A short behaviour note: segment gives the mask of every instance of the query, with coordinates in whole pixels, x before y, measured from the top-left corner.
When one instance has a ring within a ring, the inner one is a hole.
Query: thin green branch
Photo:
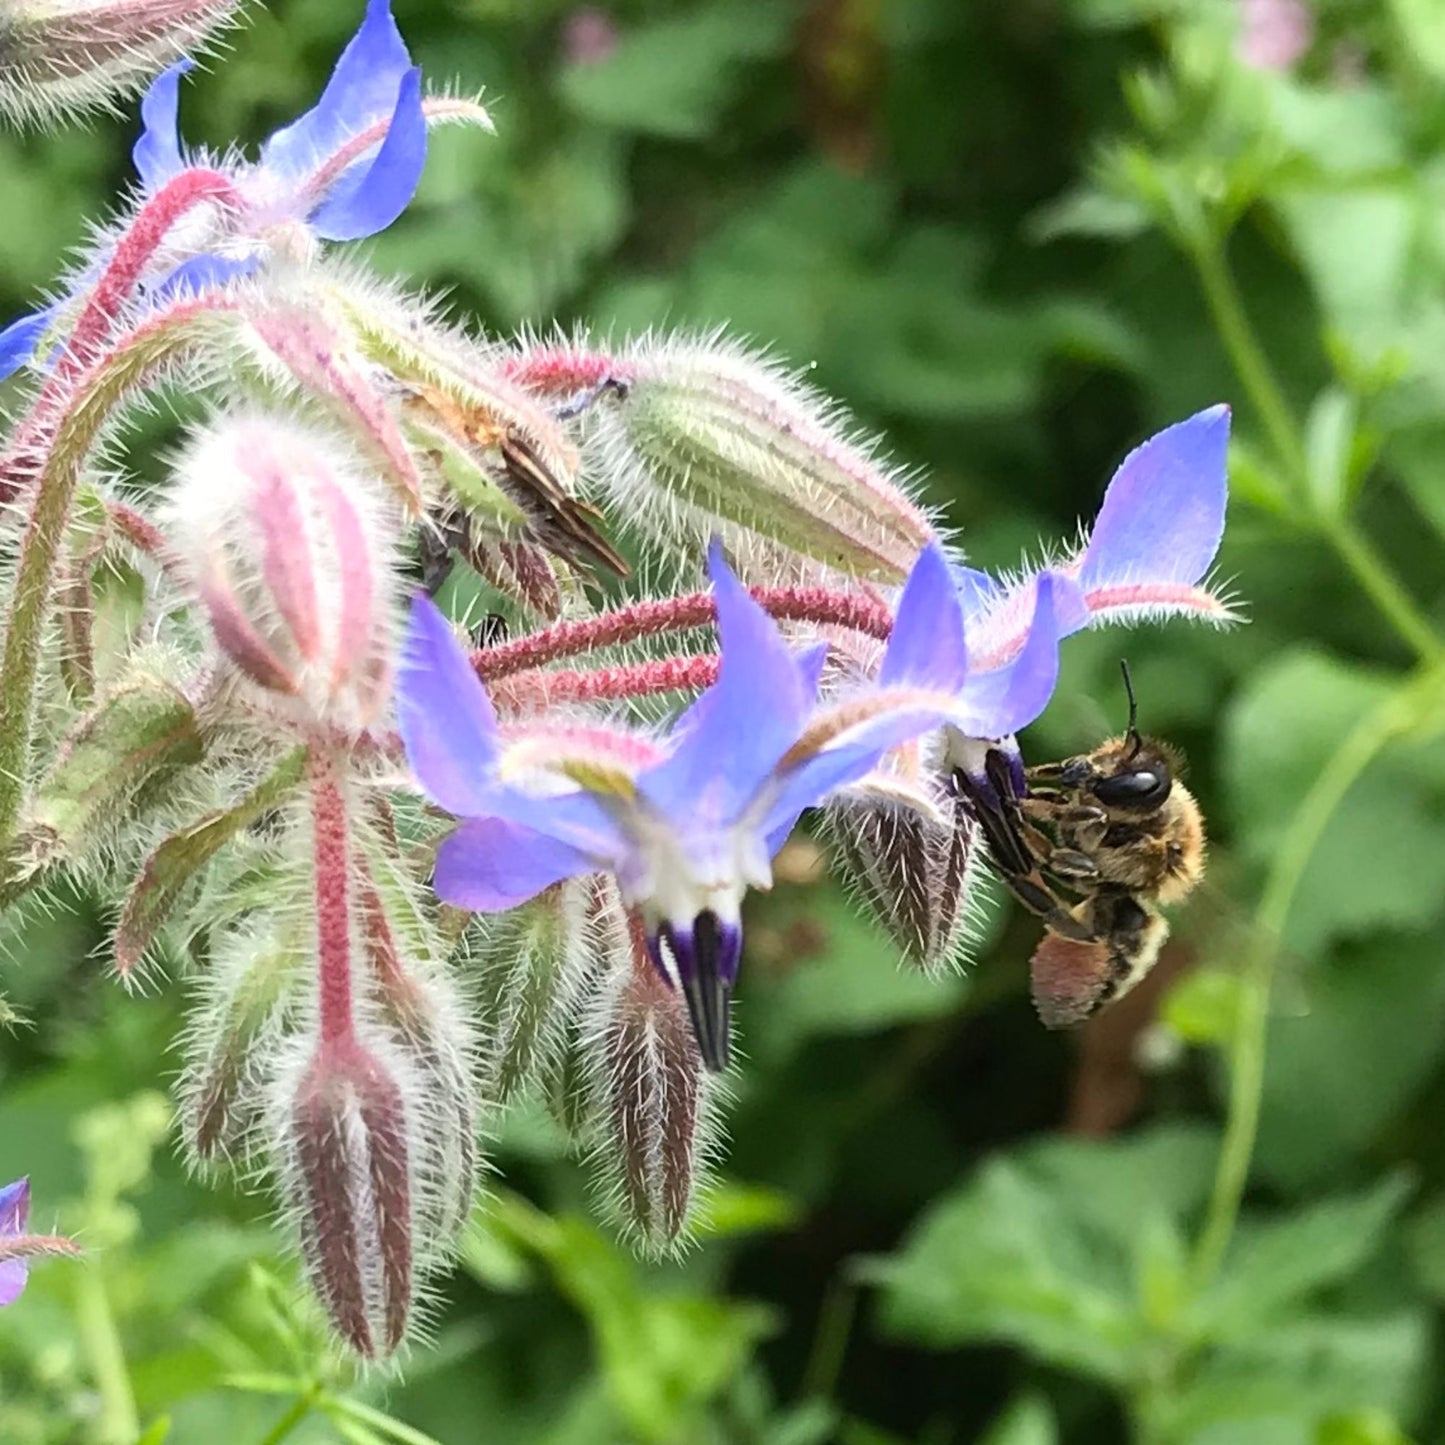
[[[132,1445],[140,1433],[140,1421],[121,1342],[105,1286],[102,1264],[93,1259],[81,1273],[78,1283],[77,1320],[86,1355],[100,1401],[100,1412],[93,1437],[104,1445]]]
[[[1248,1180],[1262,1104],[1270,999],[1281,934],[1286,924],[1301,880],[1340,803],[1365,770],[1393,739],[1419,726],[1445,699],[1445,666],[1436,666],[1401,684],[1348,733],[1325,764],[1293,816],[1269,873],[1255,917],[1257,926],[1245,962],[1239,1009],[1232,1040],[1228,1118],[1209,1207],[1193,1260],[1196,1287],[1203,1288],[1214,1278],[1227,1252]]]
[[[1394,630],[1422,661],[1431,662],[1445,655],[1445,645],[1391,568],[1346,515],[1322,512],[1313,500],[1309,484],[1309,463],[1302,431],[1248,315],[1227,260],[1222,239],[1216,238],[1186,246],[1196,269],[1210,314],[1252,406],[1259,416],[1302,516],[1315,526]]]

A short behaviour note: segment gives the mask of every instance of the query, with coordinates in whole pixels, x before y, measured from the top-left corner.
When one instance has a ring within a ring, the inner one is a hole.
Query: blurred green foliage
[[[0,1315],[0,1441],[21,1445],[313,1441],[919,1445],[1103,1445],[1399,1445],[1445,1439],[1439,1320],[1445,1301],[1445,684],[1445,14],[1434,0],[1317,0],[1313,44],[1291,73],[1256,72],[1237,59],[1241,12],[1230,0],[700,0],[622,0],[602,10],[543,0],[397,0],[398,17],[428,75],[487,85],[498,137],[438,133],[419,201],[369,252],[383,270],[437,288],[485,326],[714,327],[762,338],[890,437],[987,567],[1091,514],[1114,463],[1147,432],[1222,398],[1237,404],[1232,511],[1223,564],[1252,620],[1227,636],[1171,628],[1073,639],[1056,703],[1024,743],[1033,758],[1086,748],[1119,720],[1117,658],[1127,648],[1147,725],[1185,747],[1212,828],[1217,900],[1183,923],[1156,987],[1071,1040],[1042,1032],[1023,994],[1032,924],[998,909],[975,973],[934,983],[904,973],[829,887],[798,881],[758,904],[739,1015],[744,1048],[726,1177],[699,1245],[672,1265],[640,1265],[609,1234],[543,1110],[521,1106],[498,1126],[504,1180],[481,1209],[427,1345],[393,1378],[356,1378],[328,1353],[256,1203],[185,1179],[167,1143],[163,1095],[185,982],[127,998],[91,955],[102,930],[86,898],[58,899],[5,926],[6,994],[25,1016],[0,1053],[0,1179],[30,1172],[38,1206],[92,1250],[88,1264],[39,1267],[24,1304]],[[8,309],[28,303],[126,181],[130,125],[0,141],[0,274]],[[360,1],[275,0],[185,98],[187,134],[217,147],[262,134],[307,103],[356,20]]]

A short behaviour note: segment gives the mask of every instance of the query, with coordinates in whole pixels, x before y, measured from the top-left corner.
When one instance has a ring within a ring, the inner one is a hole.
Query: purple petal
[[[30,1191],[28,1178],[22,1178],[0,1190],[0,1236],[14,1237],[27,1232],[30,1206]]]
[[[314,107],[289,125],[275,132],[262,147],[262,165],[297,180],[306,177],[351,138],[387,119],[397,109],[399,90],[412,62],[392,15],[389,0],[369,0],[362,25],[343,51],[324,90]]]
[[[427,596],[418,595],[413,602],[396,685],[398,722],[409,764],[421,785],[433,800],[453,814],[479,816],[492,812],[493,790],[489,781],[498,750],[497,719],[489,699],[448,622]]]
[[[454,906],[481,912],[503,911],[532,898],[545,888],[565,878],[597,871],[597,864],[578,848],[533,830],[498,819],[468,819],[440,845],[435,866],[434,889],[438,896]]]
[[[673,817],[684,812],[716,823],[735,818],[799,736],[815,694],[819,660],[811,654],[800,665],[772,620],[730,571],[716,541],[709,552],[721,647],[719,679],[684,716],[686,725],[670,758],[639,776],[639,791],[661,811]]]
[[[344,172],[309,218],[313,231],[323,239],[338,241],[356,240],[379,233],[399,217],[413,198],[424,168],[427,151],[427,126],[422,104],[420,68],[412,68],[403,76],[392,117],[384,141],[370,163],[351,166]]]
[[[0,1262],[0,1307],[7,1306],[15,1302],[23,1292],[28,1278],[28,1260],[24,1258],[16,1258]]]
[[[4,380],[13,374],[32,357],[36,344],[54,318],[54,308],[47,309],[24,315],[0,331],[0,380]]]
[[[991,672],[971,675],[959,697],[957,715],[951,720],[967,736],[979,738],[1003,738],[1034,720],[1045,709],[1058,679],[1059,611],[1071,615],[1078,608],[1077,587],[1069,578],[1046,572],[1037,577],[1033,615],[1026,642],[1013,660]]]
[[[1158,433],[1129,454],[1111,480],[1084,555],[1078,579],[1086,597],[1097,590],[1129,584],[1153,582],[1196,583],[1206,574],[1217,552],[1224,527],[1227,493],[1226,457],[1230,423],[1229,407],[1218,405]]]
[[[186,165],[180,147],[178,120],[179,86],[182,77],[193,68],[193,62],[183,58],[161,73],[146,92],[141,104],[141,115],[144,125],[142,134],[133,147],[132,158],[146,193],[153,194]]]
[[[896,610],[893,629],[878,677],[881,686],[903,685],[952,693],[963,687],[968,668],[963,614],[956,589],[957,579],[941,549],[935,543],[924,549],[911,571]]]

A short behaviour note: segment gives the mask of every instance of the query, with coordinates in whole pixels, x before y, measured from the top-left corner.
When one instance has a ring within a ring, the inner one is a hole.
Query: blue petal
[[[495,818],[469,819],[443,841],[437,855],[433,889],[443,901],[473,911],[503,911],[527,900],[561,879],[597,871],[597,866],[585,853],[564,842],[524,827]]]
[[[1034,612],[1026,641],[1012,662],[990,672],[971,675],[959,698],[954,724],[969,737],[992,739],[1008,736],[1032,721],[1045,709],[1057,682],[1059,659],[1059,612],[1074,613],[1078,607],[1077,584],[1067,577],[1046,572],[1036,579]]]
[[[142,99],[141,112],[144,128],[132,151],[132,158],[146,193],[153,194],[186,165],[180,148],[178,121],[179,87],[181,77],[193,69],[193,62],[183,58],[161,73],[152,84]]]
[[[966,621],[984,617],[1002,593],[1002,587],[998,581],[983,571],[960,565],[953,569],[961,605]]]
[[[1132,452],[1123,462],[1108,487],[1084,557],[1078,581],[1086,593],[1100,587],[1146,581],[1197,582],[1206,574],[1217,552],[1224,526],[1227,495],[1226,457],[1230,423],[1229,407],[1217,405],[1162,431]]]
[[[23,1292],[28,1278],[28,1259],[22,1257],[0,1261],[0,1308],[15,1302]]]
[[[250,274],[259,268],[262,259],[259,254],[240,258],[206,254],[193,257],[179,265],[162,280],[149,289],[149,294],[153,300],[166,300],[182,294],[194,296]]]
[[[892,632],[879,674],[880,686],[904,685],[952,693],[962,688],[968,669],[963,615],[956,589],[956,578],[942,550],[935,543],[924,549],[911,571],[896,610]]]
[[[479,816],[493,812],[490,778],[498,750],[497,720],[489,699],[449,624],[428,597],[418,595],[413,602],[396,685],[398,721],[408,761],[424,790],[442,807],[459,816]]]
[[[0,1237],[12,1237],[25,1233],[28,1225],[30,1198],[28,1178],[22,1178],[0,1189]]]
[[[53,320],[54,307],[22,316],[0,331],[0,381],[14,374],[32,357],[36,344]]]
[[[374,235],[388,227],[402,214],[414,195],[421,178],[427,154],[427,127],[421,99],[421,71],[416,67],[404,75],[388,131],[382,145],[370,163],[348,167],[309,218],[313,231],[323,239],[335,241],[355,240]]]
[[[331,77],[316,105],[294,122],[274,133],[262,148],[263,166],[296,179],[306,176],[348,140],[389,117],[397,109],[399,88],[412,62],[391,13],[389,0],[369,0],[364,21],[338,60]]]
[[[815,694],[818,659],[811,656],[800,665],[772,620],[728,568],[716,541],[709,552],[721,647],[719,679],[685,715],[685,727],[670,758],[639,776],[639,789],[664,815],[703,817],[715,824],[737,817],[800,734]]]

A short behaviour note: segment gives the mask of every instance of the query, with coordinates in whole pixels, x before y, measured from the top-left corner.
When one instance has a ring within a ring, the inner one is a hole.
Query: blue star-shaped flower
[[[27,1231],[30,1203],[29,1179],[22,1179],[0,1189],[0,1238],[17,1238],[25,1235]],[[0,1259],[0,1308],[13,1303],[24,1290],[28,1276],[28,1260],[24,1256]]]
[[[422,97],[420,69],[413,64],[386,0],[369,0],[362,24],[343,52],[316,106],[266,140],[255,163],[221,161],[243,199],[242,213],[221,233],[201,237],[195,256],[177,262],[172,258],[163,274],[147,281],[151,296],[204,288],[252,271],[276,250],[303,251],[317,241],[347,241],[374,235],[395,222],[414,196],[426,159],[428,113]],[[185,59],[160,74],[142,100],[143,132],[132,152],[144,195],[152,196],[191,162],[180,141],[178,127],[179,84],[193,64]],[[0,380],[27,362],[63,303],[20,318],[0,333]],[[463,115],[486,124],[481,108],[447,100],[439,103],[441,116]]]
[[[924,551],[904,588],[876,684],[820,704],[817,695],[825,645],[792,652],[772,620],[734,576],[715,545],[709,558],[722,651],[719,676],[660,740],[593,727],[509,741],[451,628],[426,598],[415,601],[397,694],[401,732],[413,773],[434,802],[465,820],[439,850],[434,884],[440,897],[461,907],[490,912],[511,907],[563,878],[599,871],[615,874],[625,901],[642,913],[655,965],[687,998],[704,1060],[714,1070],[726,1066],[729,1004],[741,953],[740,903],[747,888],[771,886],[771,861],[803,810],[870,774],[887,751],[949,720],[977,737],[1010,733],[1038,716],[1058,676],[1053,577],[1041,580],[1026,641],[1005,668],[971,674],[953,573],[937,547]]]

